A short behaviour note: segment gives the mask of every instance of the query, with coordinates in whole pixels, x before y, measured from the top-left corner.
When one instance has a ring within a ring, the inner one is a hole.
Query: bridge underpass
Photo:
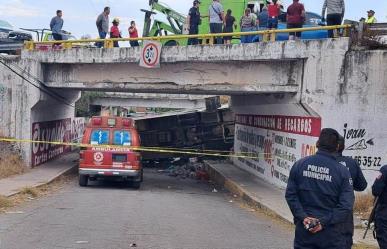
[[[385,71],[387,54],[385,50],[352,49],[348,38],[312,41],[294,41],[223,46],[207,46],[167,47],[163,48],[160,69],[144,69],[137,66],[141,48],[88,49],[78,48],[52,52],[32,51],[23,51],[21,57],[12,59],[15,63],[40,79],[41,83],[63,95],[68,91],[78,92],[86,90],[116,92],[221,95],[231,95],[231,107],[236,115],[236,122],[234,148],[235,152],[267,153],[272,156],[255,160],[234,160],[236,165],[280,187],[285,186],[291,164],[300,157],[314,153],[318,130],[323,127],[334,127],[342,133],[362,130],[365,137],[347,136],[347,144],[353,149],[346,151],[347,155],[376,158],[371,167],[364,168],[369,179],[374,177],[373,170],[379,169],[378,161],[385,160],[386,128],[380,124],[387,122],[387,116],[383,108],[387,103],[385,83],[387,78]],[[59,104],[45,109],[50,111],[42,118],[34,121],[31,109],[39,99],[35,97],[33,105],[23,105],[23,100],[31,101],[32,96],[39,96],[39,90],[30,86],[25,90],[26,82],[18,78],[2,68],[3,79],[3,106],[12,106],[12,111],[3,107],[1,125],[2,132],[7,136],[31,139],[31,123],[36,122],[43,122],[70,117],[73,109],[65,104]],[[27,161],[31,156],[31,146],[21,145]],[[24,127],[16,127],[17,120],[23,120]],[[374,145],[365,144],[361,141],[374,140]],[[50,118],[50,113],[55,113],[55,118]],[[12,128],[3,128],[10,123]],[[378,117],[378,122],[373,121]]]

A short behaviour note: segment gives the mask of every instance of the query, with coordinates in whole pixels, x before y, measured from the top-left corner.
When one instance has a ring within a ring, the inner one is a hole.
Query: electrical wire
[[[27,71],[23,68],[20,67],[17,63],[11,62],[9,63],[5,63],[8,64],[6,65],[11,64],[18,69],[19,69],[18,75],[20,78],[22,74],[27,74],[27,76],[31,78],[37,82],[41,85],[42,85],[47,88],[45,89],[47,94],[51,94],[56,95],[54,96],[50,95],[51,97],[58,98],[63,102],[66,102],[66,98],[55,92],[51,91],[51,93],[50,92],[49,88],[48,90],[46,84],[37,77],[33,75]],[[4,56],[0,55],[0,59],[3,59],[4,62],[6,59]],[[70,104],[66,103],[66,104],[71,106],[74,107]],[[43,89],[38,87],[40,89],[43,91]],[[32,83],[28,81],[26,81],[29,83]],[[37,87],[36,85],[35,87]]]
[[[41,86],[35,84],[28,79],[24,76],[23,77],[24,70],[18,66],[17,67],[23,71],[22,73],[18,72],[7,63],[5,61],[3,56],[0,56],[0,64],[1,64],[7,68],[12,72],[31,85],[45,93],[56,100],[65,104],[71,107],[75,107],[75,106],[66,102],[64,97],[58,94],[47,89],[46,90],[47,86],[43,85],[45,84],[39,80],[34,76],[30,75],[34,79],[44,86],[45,87],[39,87]]]

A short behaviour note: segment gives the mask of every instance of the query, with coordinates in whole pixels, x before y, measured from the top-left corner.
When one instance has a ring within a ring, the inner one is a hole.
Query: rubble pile
[[[204,169],[204,164],[197,159],[199,158],[190,158],[188,162],[187,161],[180,158],[175,158],[167,169],[162,170],[158,170],[159,173],[164,173],[172,177],[177,177],[183,179],[189,178],[208,181],[209,179],[207,172]]]

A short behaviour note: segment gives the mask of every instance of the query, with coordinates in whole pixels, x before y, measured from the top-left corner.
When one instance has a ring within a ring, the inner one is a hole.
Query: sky
[[[0,0],[0,19],[5,20],[12,24],[16,28],[48,28],[50,20],[54,16],[57,9],[63,10],[64,25],[63,29],[70,32],[74,35],[79,38],[84,35],[89,35],[93,38],[97,37],[95,22],[97,15],[101,13],[104,6],[111,6],[111,20],[115,17],[119,17],[121,21],[120,28],[124,37],[128,36],[128,28],[131,20],[136,20],[140,35],[142,32],[144,13],[139,9],[149,9],[148,0],[50,0]],[[346,0],[346,8],[345,19],[358,20],[366,15],[366,11],[373,7],[376,12],[376,16],[379,22],[387,22],[387,0],[370,0],[366,1],[360,0]],[[183,14],[187,13],[192,4],[192,0],[159,0],[167,4]],[[324,0],[301,0],[304,4],[307,11],[321,13],[321,7]],[[286,7],[292,0],[283,0]]]

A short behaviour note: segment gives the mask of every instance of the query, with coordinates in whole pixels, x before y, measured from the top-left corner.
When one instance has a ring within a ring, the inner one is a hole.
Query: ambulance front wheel
[[[88,182],[88,176],[86,175],[79,175],[79,185],[83,187],[87,186]]]

